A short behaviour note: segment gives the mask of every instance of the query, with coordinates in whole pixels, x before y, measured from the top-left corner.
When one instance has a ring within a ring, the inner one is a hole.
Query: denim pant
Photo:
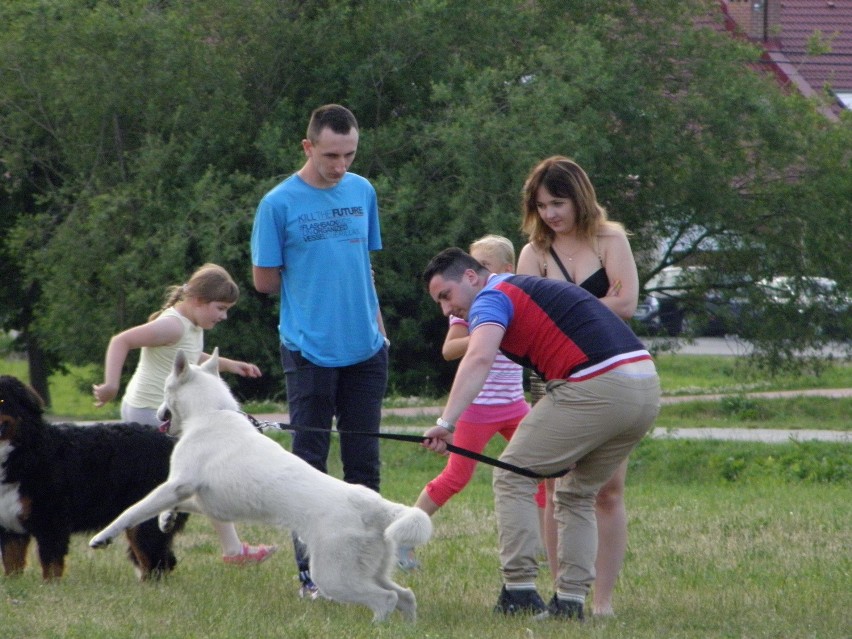
[[[332,424],[335,419],[340,438],[340,452],[343,470],[343,480],[349,483],[360,484],[378,492],[380,487],[379,439],[375,437],[351,434],[347,431],[379,433],[383,398],[387,389],[388,371],[388,352],[385,346],[368,360],[345,367],[321,367],[304,358],[299,351],[291,351],[281,345],[281,360],[286,379],[290,422],[295,429],[304,428],[326,429],[327,433],[305,432],[296,431],[293,437],[292,452],[318,470],[326,474]],[[308,570],[308,561],[303,545],[297,542],[297,530],[293,534],[300,573]]]
[[[556,584],[560,593],[585,597],[595,577],[594,566],[597,549],[597,535],[594,505],[597,492],[651,427],[659,409],[660,393],[659,380],[656,375],[637,378],[615,369],[586,381],[572,382],[557,380],[548,383],[546,393],[522,422],[501,456],[501,460],[542,473],[552,473],[576,465],[568,474],[557,480],[554,497],[555,514],[558,524],[558,551],[559,569]],[[539,533],[536,506],[533,497],[537,488],[537,480],[497,468],[493,476],[500,556],[504,581],[509,584],[534,583],[538,572]]]

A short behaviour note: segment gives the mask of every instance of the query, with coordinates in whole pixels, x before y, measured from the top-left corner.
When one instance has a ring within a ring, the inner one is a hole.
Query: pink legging
[[[444,469],[440,474],[426,485],[427,496],[440,508],[456,494],[462,491],[471,479],[478,462],[463,456],[451,453]],[[458,420],[453,440],[454,445],[481,454],[490,439],[498,434],[508,441],[514,434],[524,415],[507,420],[487,423]],[[540,508],[544,507],[544,485],[542,481],[539,485],[539,492],[536,496],[536,501]]]

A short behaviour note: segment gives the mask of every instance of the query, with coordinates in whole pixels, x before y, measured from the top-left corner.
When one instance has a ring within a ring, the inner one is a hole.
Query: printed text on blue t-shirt
[[[358,230],[350,228],[346,218],[363,217],[364,211],[361,206],[355,207],[337,208],[317,211],[303,214],[299,216],[299,227],[302,233],[303,241],[308,242],[328,239],[350,237],[358,234]]]

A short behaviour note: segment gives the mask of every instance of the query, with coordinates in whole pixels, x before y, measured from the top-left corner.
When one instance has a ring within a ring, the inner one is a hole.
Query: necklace
[[[574,258],[584,247],[580,246],[572,252],[570,252],[564,248],[560,251],[567,257],[567,261],[571,262]]]

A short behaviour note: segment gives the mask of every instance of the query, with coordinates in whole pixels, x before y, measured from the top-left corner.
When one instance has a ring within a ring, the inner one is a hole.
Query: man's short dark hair
[[[320,134],[323,129],[328,128],[338,134],[347,134],[353,129],[358,130],[358,123],[353,113],[347,108],[337,104],[329,104],[317,108],[312,113],[308,126],[306,135],[307,139],[314,143],[319,139]]]
[[[479,273],[487,270],[482,264],[460,248],[452,247],[442,251],[431,259],[422,275],[423,282],[428,287],[433,277],[439,275],[446,279],[460,281],[464,272],[470,268]]]

